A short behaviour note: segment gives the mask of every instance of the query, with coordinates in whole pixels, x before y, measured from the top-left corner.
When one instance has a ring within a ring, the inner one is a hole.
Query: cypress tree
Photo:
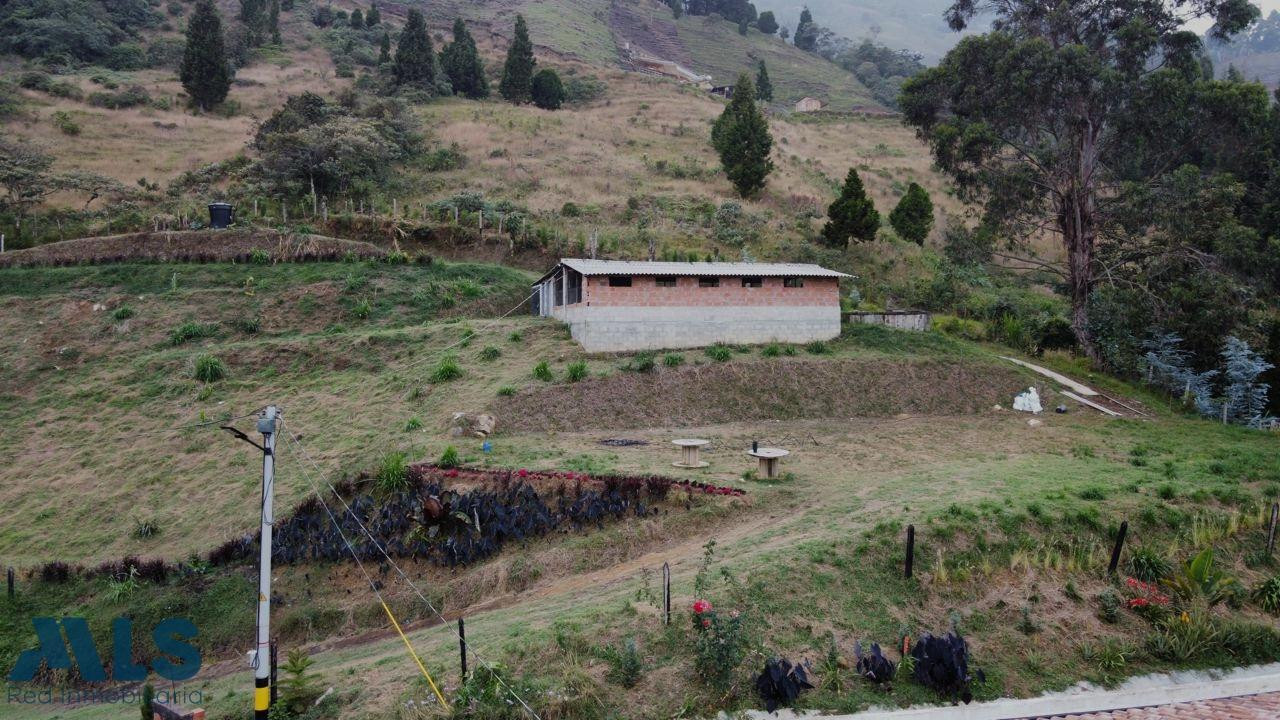
[[[537,107],[547,110],[555,110],[560,108],[563,103],[565,94],[563,85],[557,73],[550,69],[541,69],[533,78],[531,82],[531,100]]]
[[[798,23],[795,30],[793,42],[796,47],[811,52],[816,49],[818,34],[818,27],[814,22],[811,12],[806,6],[802,12]]]
[[[531,100],[531,84],[536,61],[533,54],[533,47],[529,37],[526,22],[522,15],[517,15],[513,40],[508,51],[499,88],[500,95],[510,102],[517,104],[526,103]]]
[[[268,28],[271,36],[271,40],[274,45],[280,45],[282,42],[279,26],[280,0],[271,0],[268,18]]]
[[[393,71],[397,85],[413,84],[434,93],[435,80],[434,67],[435,63],[433,48],[422,12],[414,8],[409,11],[406,24],[401,34],[395,55]]]
[[[375,3],[372,3],[365,17],[365,23],[367,27],[372,28],[377,26],[381,23],[380,11]]]
[[[739,19],[737,31],[740,36],[747,36],[749,27],[748,21],[744,16],[743,18]]]
[[[758,71],[756,81],[756,91],[757,99],[768,102],[774,99],[773,87],[769,78],[765,62],[760,59],[758,67]]]
[[[828,221],[824,227],[822,233],[828,245],[835,247],[845,247],[851,240],[864,241],[873,239],[880,226],[880,217],[871,200],[866,194],[860,177],[855,169],[851,167],[840,195],[828,208]]]
[[[901,238],[923,245],[934,223],[932,202],[927,192],[917,183],[911,182],[906,193],[888,217],[891,225]]]
[[[391,55],[390,51],[391,47],[391,42],[389,34],[385,30],[380,42],[380,49],[379,64],[389,63],[391,60]]]
[[[756,90],[748,75],[743,74],[736,85],[733,98],[713,127],[712,132],[712,143],[720,156],[722,164],[730,180],[742,197],[749,197],[763,188],[767,177],[774,167],[770,159],[772,140],[766,119],[757,107],[755,100]]]
[[[355,29],[363,29],[365,25],[363,14],[358,7],[351,12],[349,19],[350,26]]]
[[[453,27],[453,41],[441,51],[441,62],[455,93],[473,99],[488,98],[489,88],[482,61],[478,53],[474,39],[470,34],[461,18],[455,20]]]
[[[264,38],[266,26],[266,10],[264,0],[240,0],[240,13],[238,18],[246,30],[246,37],[250,45],[255,47],[262,44]]]
[[[180,79],[185,90],[194,103],[205,110],[222,102],[228,94],[232,79],[227,59],[221,21],[212,0],[199,0],[187,28],[185,49],[180,71]]]

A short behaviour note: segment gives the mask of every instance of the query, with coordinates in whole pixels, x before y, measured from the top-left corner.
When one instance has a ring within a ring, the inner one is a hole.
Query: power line
[[[313,467],[320,478],[343,506],[346,512],[401,578],[436,617],[445,625],[450,625],[445,617],[423,593],[387,552],[383,546],[364,524],[333,485],[326,479],[323,471],[292,432],[281,421],[285,436],[297,449],[301,457]],[[536,720],[542,720],[531,706],[495,672],[491,676]],[[324,500],[317,487],[303,468],[303,475],[323,504]],[[490,667],[493,666],[475,651],[473,643],[467,643],[479,663]],[[462,638],[454,629],[453,634],[462,642]],[[330,513],[331,520],[338,526],[335,517]],[[355,553],[348,542],[347,547]],[[343,538],[346,543],[345,534]]]
[[[42,446],[34,448],[22,449],[10,455],[4,456],[6,460],[12,460],[22,456],[50,452],[73,450],[93,446],[100,446],[143,437],[153,437],[170,435],[184,430],[223,425],[232,422],[256,416],[263,408],[259,407],[250,412],[241,415],[163,428],[150,431],[139,431],[126,435],[110,438],[95,438],[84,442],[52,446]]]

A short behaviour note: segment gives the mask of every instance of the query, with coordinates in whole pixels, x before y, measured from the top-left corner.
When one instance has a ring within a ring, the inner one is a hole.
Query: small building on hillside
[[[572,337],[591,353],[697,347],[718,343],[749,344],[772,342],[804,343],[838,337],[841,327],[839,279],[849,275],[812,264],[720,262],[669,262],[563,259],[534,284],[533,313],[558,319],[569,325]]]
[[[735,85],[724,85],[722,86],[714,86],[709,90],[710,94],[727,99],[733,99]]]
[[[795,112],[815,112],[820,110],[824,107],[824,103],[819,99],[811,97],[805,97],[795,103]]]

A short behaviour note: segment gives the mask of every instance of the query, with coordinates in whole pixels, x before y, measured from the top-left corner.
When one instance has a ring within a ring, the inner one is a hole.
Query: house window
[[[763,283],[762,278],[757,276],[753,277],[748,276],[741,278],[742,287],[747,288],[757,288],[762,287]]]
[[[676,287],[677,281],[675,277],[665,276],[667,277],[655,277],[655,286],[660,287]]]
[[[699,287],[710,288],[718,287],[720,279],[719,277],[705,277],[698,277],[698,283]]]
[[[789,288],[803,288],[803,279],[798,277],[786,277],[784,280],[784,287]]]
[[[632,287],[632,276],[625,276],[613,275],[608,277],[608,287]]]

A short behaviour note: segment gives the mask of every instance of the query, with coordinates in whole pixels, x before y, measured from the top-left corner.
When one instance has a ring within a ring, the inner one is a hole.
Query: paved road
[[[1274,692],[1247,696],[1198,701],[1168,705],[1094,713],[1046,716],[1042,716],[1042,720],[1117,720],[1275,720],[1280,717],[1280,692]]]

